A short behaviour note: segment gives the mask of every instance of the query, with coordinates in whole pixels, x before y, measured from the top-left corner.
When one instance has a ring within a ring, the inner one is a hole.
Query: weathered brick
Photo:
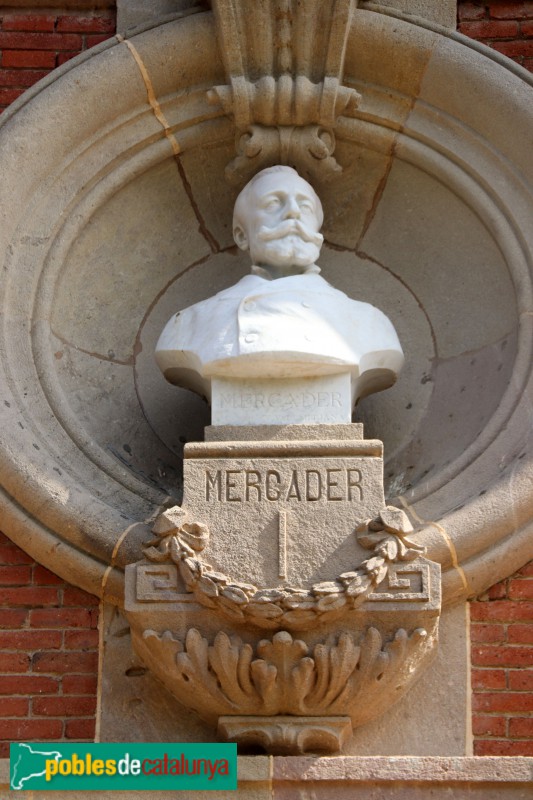
[[[509,734],[511,738],[531,738],[533,741],[533,717],[517,717],[509,720]]]
[[[507,685],[507,672],[503,669],[473,669],[471,676],[472,688],[478,690],[490,690],[505,689]]]
[[[33,675],[4,676],[0,682],[0,695],[21,695],[50,694],[57,693],[59,688],[59,681],[55,678]]]
[[[493,21],[487,20],[476,22],[462,22],[459,27],[459,32],[477,40],[498,39],[509,39],[517,36],[519,32],[519,26],[517,21]]]
[[[95,694],[97,690],[97,675],[83,674],[81,675],[65,675],[62,680],[62,686],[63,694],[74,694],[78,695]]]
[[[55,52],[50,51],[28,50],[5,50],[2,55],[2,66],[5,68],[44,68],[53,69],[55,66],[56,56]],[[32,559],[24,554],[27,559],[22,563],[31,563]]]
[[[83,716],[94,715],[96,708],[96,697],[82,697],[71,695],[69,696],[41,697],[34,698],[32,702],[32,712],[34,716],[52,716],[56,717],[73,716]]]
[[[509,689],[517,691],[528,691],[533,692],[533,670],[509,670],[508,677]]]
[[[30,662],[30,656],[26,653],[14,653],[0,652],[0,673],[10,672],[25,673],[28,669]]]
[[[63,721],[59,719],[3,719],[0,728],[0,739],[9,741],[48,740],[61,738],[63,729]]]
[[[89,33],[115,33],[115,21],[113,16],[89,16],[65,15],[58,18],[56,30],[60,32]]]
[[[7,49],[26,50],[35,49],[40,50],[69,51],[82,49],[83,41],[81,34],[34,33],[24,32],[0,32],[0,49]]]
[[[4,537],[0,544],[0,564],[6,565],[11,564],[34,564],[33,559],[27,554]],[[3,65],[5,66],[5,61],[6,53],[3,53]]]
[[[58,601],[58,590],[54,588],[47,588],[28,586],[23,587],[11,588],[0,588],[0,605],[11,606],[48,606],[57,605]],[[0,89],[0,93],[4,90]]]
[[[533,37],[533,21],[521,22],[520,26],[521,34],[526,37]],[[533,577],[533,567],[531,571],[527,577]]]
[[[526,667],[533,666],[533,648],[528,647],[516,646],[483,645],[472,648],[472,664],[476,666],[497,666]]]
[[[473,715],[472,722],[473,734],[476,736],[492,736],[505,737],[507,732],[507,718],[499,716]]]
[[[91,614],[89,610],[84,608],[50,608],[46,609],[34,609],[30,611],[30,627],[47,628],[87,627],[91,626]]]
[[[509,586],[509,597],[514,600],[517,599],[533,600],[533,579],[525,578],[518,578],[510,581]]]
[[[527,602],[520,602],[504,600],[497,600],[489,602],[472,602],[470,611],[472,621],[507,622],[530,622],[533,618],[533,603]]]
[[[97,606],[99,603],[99,599],[93,595],[88,593],[81,589],[67,585],[63,592],[63,606],[80,606],[86,608],[90,606]]]
[[[53,32],[57,16],[49,14],[27,13],[9,13],[3,15],[1,29],[5,31],[23,31],[46,32]]]
[[[533,622],[530,624],[517,624],[509,625],[507,631],[508,642],[515,644],[533,644]]]
[[[84,718],[86,719],[70,719],[66,721],[65,730],[65,737],[71,739],[79,739],[83,740],[94,741],[95,731],[95,719]]]
[[[33,569],[32,580],[35,585],[44,586],[54,586],[64,584],[63,579],[41,565],[36,564]]]
[[[99,641],[98,631],[94,629],[89,629],[85,630],[73,630],[65,632],[65,649],[86,650],[98,649],[98,639]]]
[[[12,650],[19,649],[32,652],[38,649],[56,649],[62,646],[63,633],[58,630],[39,630],[0,630],[0,650]]]
[[[533,756],[533,742],[490,739],[485,740],[481,739],[474,742],[474,755],[479,756]]]
[[[11,629],[22,628],[26,623],[28,618],[29,612],[27,609],[16,609],[0,608],[0,629]]]
[[[533,40],[525,39],[527,40],[504,41],[491,43],[491,47],[492,47],[499,52],[509,57],[516,57],[520,56],[529,57],[533,57]]]
[[[29,708],[29,698],[25,697],[3,697],[0,702],[0,717],[21,717],[27,715]]]
[[[57,65],[58,67],[71,60],[77,55],[79,55],[80,50],[79,52],[62,53],[58,53],[57,58]]]
[[[30,581],[31,575],[31,567],[28,565],[10,565],[8,566],[0,566],[0,586],[13,585],[25,585]],[[14,70],[6,70],[4,69],[0,71],[0,85],[6,86],[23,85],[19,82],[11,79],[19,76],[20,71]]]
[[[507,595],[507,581],[505,580],[494,585],[488,589],[487,594],[489,600],[493,600],[505,598]]]
[[[489,643],[502,642],[506,642],[506,629],[504,625],[492,625],[489,623],[471,623],[471,640],[474,642],[485,642]]]
[[[23,93],[24,89],[4,89],[0,88],[0,105],[5,106],[9,105],[13,102]]]
[[[521,713],[533,711],[533,694],[529,695],[524,693],[516,692],[500,692],[496,693],[482,692],[474,694],[472,701],[473,709],[478,712],[493,713],[508,713],[517,712]]]
[[[491,17],[495,19],[533,19],[533,2],[511,2],[513,1],[503,2],[499,0],[490,0],[489,5],[489,12]]]
[[[8,69],[0,69],[0,86],[16,86],[26,88],[34,84],[45,76],[49,72],[34,70]],[[14,566],[8,566],[0,567],[0,585],[6,585],[10,584],[24,585],[31,582],[31,566],[27,565],[23,566]]]
[[[98,664],[98,653],[72,651],[67,653],[63,652],[52,651],[50,652],[39,652],[35,654],[32,659],[32,667],[34,672],[39,673],[90,673],[96,671]]]
[[[93,47],[111,38],[112,34],[87,34],[85,38],[85,43],[87,48]]]
[[[480,4],[472,2],[466,2],[462,3],[460,2],[458,6],[458,17],[460,21],[467,20],[479,20],[487,17],[487,11],[484,3]]]

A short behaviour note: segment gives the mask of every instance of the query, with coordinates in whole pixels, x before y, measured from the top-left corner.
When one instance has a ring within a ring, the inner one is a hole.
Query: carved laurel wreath
[[[407,536],[413,529],[408,517],[402,510],[388,506],[378,516],[359,525],[355,530],[359,544],[374,553],[352,571],[344,573],[334,580],[317,583],[309,589],[288,586],[260,589],[253,585],[235,580],[215,570],[199,556],[209,542],[209,529],[201,523],[186,521],[187,511],[177,506],[161,514],[153,528],[157,538],[148,543],[143,555],[153,562],[171,561],[177,565],[186,587],[201,605],[218,610],[227,617],[235,621],[249,622],[263,628],[302,627],[337,616],[362,604],[370,592],[386,578],[390,564],[411,561],[423,554],[426,550],[412,542]]]

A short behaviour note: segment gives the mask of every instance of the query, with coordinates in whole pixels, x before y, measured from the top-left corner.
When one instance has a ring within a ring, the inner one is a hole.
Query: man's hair
[[[263,169],[255,174],[242,190],[237,197],[234,208],[233,223],[233,231],[237,226],[244,227],[242,216],[249,204],[248,196],[251,188],[256,182],[264,176],[273,173],[286,173],[297,177],[309,186],[314,200],[317,218],[319,222],[319,229],[322,225],[323,221],[323,211],[321,202],[313,187],[303,178],[302,178],[294,168],[282,165],[277,165]]]

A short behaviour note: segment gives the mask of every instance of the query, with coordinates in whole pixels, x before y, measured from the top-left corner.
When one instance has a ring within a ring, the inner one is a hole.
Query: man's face
[[[235,231],[236,243],[243,248],[249,247],[253,264],[265,267],[272,267],[281,272],[302,272],[317,260],[323,239],[319,232],[318,212],[314,195],[309,185],[296,175],[281,172],[265,174],[251,185],[247,198],[248,204],[242,216],[245,229],[239,242],[239,231]]]

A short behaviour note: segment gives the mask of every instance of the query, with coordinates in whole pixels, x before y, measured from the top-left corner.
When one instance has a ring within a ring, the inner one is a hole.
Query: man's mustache
[[[283,222],[275,228],[263,227],[260,229],[257,235],[261,241],[269,241],[281,239],[293,234],[297,234],[302,239],[319,247],[322,245],[324,237],[319,233],[309,228],[297,220],[288,220]]]

